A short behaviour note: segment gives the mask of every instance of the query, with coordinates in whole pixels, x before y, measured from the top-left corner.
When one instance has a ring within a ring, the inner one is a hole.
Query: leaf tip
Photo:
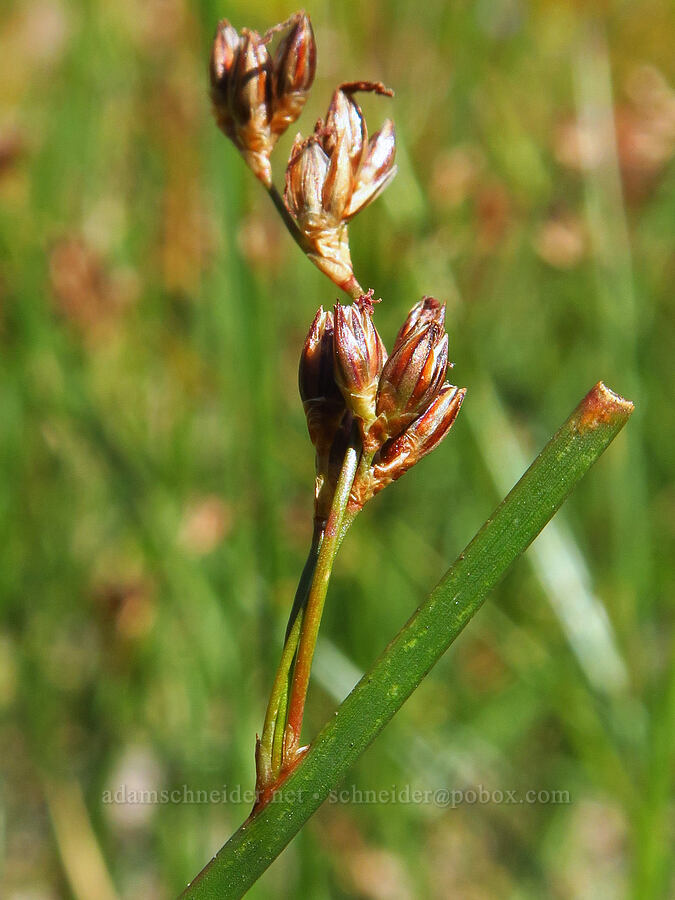
[[[577,430],[581,433],[593,430],[601,425],[624,424],[634,410],[634,404],[613,391],[600,381],[593,387],[582,401],[578,409]]]

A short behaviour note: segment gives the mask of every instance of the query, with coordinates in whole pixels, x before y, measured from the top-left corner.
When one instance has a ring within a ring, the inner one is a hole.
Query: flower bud
[[[313,136],[304,141],[301,136],[297,135],[291,151],[291,155],[286,172],[285,202],[288,210],[298,223],[302,231],[309,235],[322,229],[325,216],[323,204],[324,185],[330,164],[329,160],[319,141]]]
[[[444,329],[445,325],[445,305],[432,297],[425,296],[412,308],[403,325],[399,331],[394,344],[393,353],[397,350],[409,335],[415,330],[430,322],[434,322]]]
[[[307,419],[308,428],[312,442],[318,453],[328,452],[346,410],[344,399],[335,379],[334,370],[334,330],[332,313],[319,308],[306,339],[300,359],[299,372],[299,389]]]
[[[342,138],[338,138],[336,148],[330,157],[330,162],[323,188],[323,204],[325,215],[325,221],[332,224],[334,228],[340,229],[345,210],[350,197],[352,181],[347,143]]]
[[[352,177],[349,205],[344,212],[344,219],[348,220],[369,203],[383,190],[396,173],[393,163],[395,152],[395,133],[393,123],[387,119],[381,131],[377,132],[370,141],[364,116],[353,96],[355,92],[371,92],[390,97],[394,93],[379,82],[353,82],[340,85],[334,94],[326,117],[325,128],[327,136],[325,141],[327,153],[334,153],[339,139],[345,142],[351,165]]]
[[[351,199],[344,218],[350,219],[371,202],[385,189],[396,174],[398,168],[394,165],[395,151],[395,130],[392,120],[386,120],[383,128],[372,137],[369,143],[363,161],[355,179],[354,187]]]
[[[286,172],[285,204],[311,248],[306,254],[336,285],[353,294],[358,287],[354,277],[346,228],[342,223],[342,215],[349,199],[351,188],[349,162],[344,142],[339,142],[336,151],[330,157],[326,154],[321,134],[316,133],[304,141],[299,134],[296,138]]]
[[[232,110],[236,120],[241,126],[252,121],[261,131],[268,122],[271,93],[272,64],[265,42],[257,32],[243,29],[240,49],[235,66],[232,99]]]
[[[279,135],[299,116],[314,78],[316,66],[316,48],[310,20],[305,13],[297,13],[287,22],[270,29],[264,36],[244,28],[239,34],[226,19],[219,23],[212,49],[210,71],[212,103],[218,125],[237,147],[253,172],[269,188],[272,183],[270,156]],[[267,46],[274,33],[290,28],[280,43],[272,61]]]
[[[227,20],[222,20],[218,25],[212,49],[210,71],[212,104],[217,123],[221,129],[234,143],[255,175],[267,185],[271,185],[271,168],[269,157],[274,143],[269,126],[272,107],[272,64],[266,45],[266,40],[256,32],[243,29],[240,35]]]
[[[339,86],[332,99],[325,123],[319,120],[311,137],[304,142],[299,135],[294,143],[287,169],[284,202],[309,246],[308,257],[340,287],[353,294],[360,290],[353,274],[346,226],[349,219],[372,200],[389,182],[395,173],[393,163],[395,144],[393,125],[389,123],[368,143],[365,119],[352,95],[357,89],[388,95],[392,93],[379,83],[359,82]],[[310,169],[312,177],[305,177]]]
[[[334,326],[332,313],[320,307],[310,328],[301,356],[299,370],[299,387],[311,440],[316,450],[315,517],[322,522],[327,519],[341,468],[353,419],[347,409],[343,396],[335,380],[334,369]]]
[[[442,327],[436,321],[430,321],[412,331],[393,353],[385,365],[380,381],[377,399],[377,415],[385,421],[383,432],[385,437],[394,437],[399,433],[427,408],[438,392],[446,373],[448,358],[448,339]]]
[[[353,175],[355,175],[361,164],[367,143],[367,129],[365,119],[361,110],[351,95],[345,92],[341,85],[335,92],[331,101],[326,118],[325,127],[327,136],[325,141],[327,152],[331,153],[335,150],[338,139],[343,140],[347,148]]]
[[[340,229],[343,213],[350,196],[351,178],[345,142],[339,139],[335,151],[329,157],[326,153],[319,135],[313,135],[304,142],[298,135],[287,169],[286,186],[286,205],[306,236],[319,237],[327,231]]]
[[[210,74],[212,98],[214,105],[225,116],[229,116],[229,98],[233,81],[232,75],[237,59],[240,47],[240,37],[236,30],[227,20],[223,19],[218,24],[212,47],[210,63]]]
[[[290,21],[291,29],[279,45],[274,60],[275,85],[274,90],[274,112],[270,125],[271,131],[275,134],[280,134],[300,115],[315,77],[316,65],[316,46],[310,19],[305,12],[295,14]]]
[[[335,335],[334,348],[336,381],[342,393],[347,406],[360,421],[363,433],[369,428],[376,416],[376,403],[378,382],[386,357],[386,351],[372,320],[372,290],[349,306],[335,305]]]
[[[400,435],[385,445],[380,454],[379,461],[373,466],[372,493],[376,494],[393,481],[399,478],[422,458],[438,446],[449,431],[459,412],[466,393],[465,387],[460,389],[446,382],[441,388],[436,397],[424,413],[418,418]]]

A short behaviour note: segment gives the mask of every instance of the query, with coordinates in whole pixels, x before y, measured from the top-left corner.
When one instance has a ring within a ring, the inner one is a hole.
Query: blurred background
[[[366,508],[343,547],[329,594],[305,726],[310,738],[475,532],[552,432],[600,377],[638,405],[631,423],[390,726],[362,758],[342,788],[568,792],[568,802],[469,803],[447,810],[432,803],[327,803],[250,893],[255,898],[673,897],[672,861],[675,682],[672,630],[673,447],[672,387],[675,188],[675,14],[667,0],[565,4],[503,0],[343,3],[310,5],[318,44],[318,78],[299,128],[308,133],[340,80],[381,79],[396,90],[396,99],[362,98],[372,133],[387,114],[397,122],[399,174],[385,194],[350,226],[358,280],[383,298],[375,322],[389,344],[410,306],[426,292],[447,301],[453,378],[470,389],[457,425],[440,449]],[[212,122],[205,85],[209,44],[218,18],[264,30],[295,10],[283,2],[182,0],[4,0],[0,22],[0,893],[11,900],[173,898],[249,812],[246,802],[105,803],[106,792],[252,789],[254,750],[291,600],[310,537],[313,460],[295,384],[299,350],[316,308],[336,301],[336,289],[299,254],[260,187]],[[280,184],[292,132],[273,157]]]

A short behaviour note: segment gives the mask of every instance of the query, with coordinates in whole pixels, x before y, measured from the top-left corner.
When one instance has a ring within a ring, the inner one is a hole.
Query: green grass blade
[[[265,807],[253,820],[244,824],[182,894],[185,900],[222,900],[241,897],[278,855],[328,795],[360,755],[395,714],[480,607],[485,598],[513,562],[527,548],[627,421],[634,407],[599,383],[590,391],[434,589],[339,708],[335,716],[319,734],[304,760],[285,782],[277,800]]]

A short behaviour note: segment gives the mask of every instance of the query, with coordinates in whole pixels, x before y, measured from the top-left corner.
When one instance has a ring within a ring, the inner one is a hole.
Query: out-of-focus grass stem
[[[93,828],[80,786],[77,782],[70,778],[55,779],[44,775],[43,782],[48,810],[65,873],[74,897],[78,900],[118,900],[118,895],[107,867],[103,853]]]
[[[584,190],[586,213],[592,246],[598,313],[599,355],[611,378],[620,374],[625,391],[639,399],[643,393],[638,362],[638,338],[646,329],[649,310],[639,303],[636,293],[630,238],[623,195],[616,139],[611,64],[603,20],[599,17],[584,21],[574,64],[575,88],[579,123],[591,144],[602,156],[597,164],[588,163],[584,168]],[[608,480],[623,483],[625,490],[610,492],[609,502],[614,538],[615,571],[618,583],[634,586],[634,597],[624,599],[625,609],[620,610],[628,628],[639,602],[647,602],[651,569],[646,475],[640,414],[629,434],[624,453],[614,456]]]

